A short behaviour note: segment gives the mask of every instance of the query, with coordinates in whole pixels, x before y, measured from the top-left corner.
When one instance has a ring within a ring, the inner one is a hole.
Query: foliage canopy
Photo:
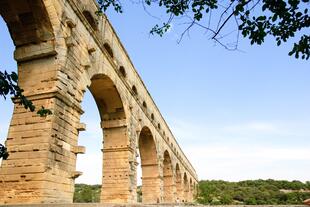
[[[228,1],[208,0],[140,0],[144,7],[154,5],[163,9],[167,15],[167,20],[161,23],[161,26],[157,24],[150,31],[151,34],[157,34],[161,36],[170,29],[171,25],[176,18],[182,18],[186,19],[184,31],[181,36],[181,40],[183,35],[189,31],[194,25],[202,28],[207,32],[211,32],[211,38],[229,50],[237,50],[240,32],[244,38],[248,38],[251,44],[256,44],[261,45],[265,40],[269,36],[274,38],[278,46],[294,37],[298,40],[293,45],[291,50],[288,54],[296,58],[309,59],[310,55],[310,33],[309,29],[310,25],[309,8],[309,0],[232,0]],[[106,11],[109,7],[113,7],[116,12],[122,13],[122,0],[98,0],[101,11]],[[236,35],[236,39],[232,47],[223,43],[223,38],[228,35],[224,33],[224,28],[228,25],[234,28]]]
[[[274,180],[268,179],[270,180],[252,180],[236,182],[216,181],[199,181],[199,189],[200,193],[197,199],[199,203],[203,204],[226,205],[238,204],[245,205],[288,205],[301,204],[305,199],[310,198],[310,182],[303,183],[299,181],[286,181],[284,180],[280,181]]]
[[[196,199],[198,203],[208,205],[234,205],[232,204],[247,205],[287,205],[302,204],[303,200],[310,198],[310,182],[303,183],[298,181],[274,180],[271,179],[267,180],[251,180],[236,182],[228,182],[219,180],[205,181],[199,181],[199,194]],[[99,202],[100,196],[101,185],[97,185],[75,184],[74,202],[78,203]],[[137,191],[138,202],[141,202],[142,197],[141,186],[138,186]]]

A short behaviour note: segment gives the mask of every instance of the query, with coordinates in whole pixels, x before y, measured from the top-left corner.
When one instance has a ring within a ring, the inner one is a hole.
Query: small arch
[[[110,45],[106,42],[105,44],[104,42],[104,47],[107,52],[111,58],[115,58],[114,57],[113,51]]]
[[[127,76],[125,68],[122,66],[120,66],[119,69],[120,72],[123,77],[126,77]]]
[[[157,126],[159,130],[160,128],[161,130],[161,126],[159,122]]]
[[[134,94],[134,95],[138,95],[138,93],[137,89],[135,85],[132,86],[132,90]]]
[[[84,10],[83,13],[84,17],[88,20],[87,21],[95,31],[99,29],[98,28],[97,22],[93,16],[92,16],[91,12],[90,12],[86,10]]]
[[[153,112],[151,115],[151,119],[154,120],[155,118]]]
[[[143,101],[143,106],[146,110],[147,109],[147,105],[145,101]]]

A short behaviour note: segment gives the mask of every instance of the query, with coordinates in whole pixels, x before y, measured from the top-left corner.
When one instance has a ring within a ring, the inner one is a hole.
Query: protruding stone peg
[[[72,152],[76,154],[85,154],[86,149],[85,148],[84,146],[74,146],[76,147],[72,147]]]
[[[82,175],[83,173],[79,171],[75,171],[71,173],[71,178],[75,179]]]
[[[85,69],[89,69],[87,68],[91,67],[91,63],[89,59],[87,58],[83,58],[81,64]]]
[[[75,42],[74,38],[71,36],[70,36],[66,38],[65,39],[67,47],[72,47],[76,45]]]
[[[79,123],[77,126],[77,130],[80,131],[85,131],[86,129],[86,124],[84,123]]]
[[[76,27],[76,23],[74,23],[74,22],[71,18],[67,18],[66,21],[67,26],[70,28],[75,28]]]
[[[96,51],[96,48],[92,46],[88,46],[88,53],[91,54]]]

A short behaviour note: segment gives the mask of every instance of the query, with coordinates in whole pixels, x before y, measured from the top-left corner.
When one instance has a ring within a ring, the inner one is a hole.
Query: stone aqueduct
[[[19,84],[25,90],[25,94],[37,106],[44,106],[52,110],[53,114],[44,118],[25,110],[16,101],[6,143],[10,154],[9,160],[3,161],[0,171],[0,204],[13,203],[71,203],[73,198],[74,181],[81,173],[76,171],[76,156],[85,151],[84,146],[78,146],[79,131],[85,130],[85,125],[79,122],[83,112],[81,105],[85,91],[90,90],[97,104],[101,119],[101,125],[104,134],[101,202],[110,203],[135,203],[137,183],[136,177],[137,157],[141,155],[143,203],[172,203],[177,200],[192,201],[197,191],[197,176],[194,169],[182,151],[148,92],[106,16],[94,15],[98,8],[95,0],[0,0],[0,13],[7,24],[16,49],[14,55],[18,64]]]

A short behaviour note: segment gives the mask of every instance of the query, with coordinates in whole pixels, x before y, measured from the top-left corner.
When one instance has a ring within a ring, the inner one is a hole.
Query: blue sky
[[[193,29],[189,36],[185,36],[181,43],[176,44],[182,29],[180,25],[175,24],[169,32],[162,38],[148,35],[149,29],[159,21],[150,16],[137,4],[127,3],[124,8],[124,14],[119,15],[112,12],[108,12],[111,21],[135,66],[182,148],[195,167],[200,179],[220,179],[234,181],[248,179],[266,178],[310,181],[310,103],[310,61],[295,60],[287,55],[291,45],[283,45],[277,48],[274,42],[268,39],[263,46],[250,46],[247,40],[241,40],[239,47],[241,51],[231,52],[209,40],[209,36],[198,29]],[[79,140],[80,144],[87,146],[87,154],[78,156],[78,170],[83,171],[84,175],[79,178],[76,182],[95,183],[100,183],[101,169],[101,150],[102,133],[99,126],[99,118],[96,106],[88,91],[83,102],[83,107],[86,112],[82,119],[87,125],[87,131],[82,133]],[[1,30],[0,37],[2,48],[0,55],[0,69],[16,70],[16,65],[12,56],[14,48],[2,19],[0,25]],[[1,101],[0,134],[0,142],[4,141],[12,111],[12,104],[8,101]]]

